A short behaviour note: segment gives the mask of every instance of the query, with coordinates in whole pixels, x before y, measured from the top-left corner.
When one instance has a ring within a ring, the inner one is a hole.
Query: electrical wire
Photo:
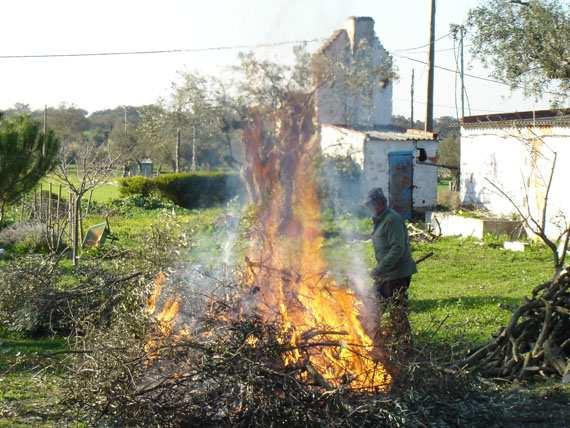
[[[407,52],[425,48],[430,46],[430,43],[428,43],[423,45],[411,48],[407,48],[394,50],[394,52]],[[445,34],[434,40],[436,41],[436,42],[441,40],[446,37],[448,37],[451,33],[449,32]]]
[[[490,78],[475,75],[467,73],[464,73],[464,76],[488,82],[505,86],[511,88],[511,85],[505,82]],[[396,56],[410,61],[424,64],[428,64],[427,62],[406,56],[397,54],[393,54]],[[453,73],[458,73],[458,71],[450,68],[436,65],[433,67],[447,71]],[[545,93],[553,95],[561,96],[561,95],[565,96],[565,94],[549,91],[545,91]]]
[[[196,48],[174,49],[152,50],[125,51],[90,52],[76,53],[35,54],[13,55],[0,55],[0,59],[27,59],[50,58],[83,57],[112,56],[139,55],[162,54],[185,53],[230,50],[263,48],[274,47],[278,47],[287,45],[306,44],[324,41],[326,39],[316,38],[317,39],[287,41],[272,43],[266,43],[251,45],[239,45]]]

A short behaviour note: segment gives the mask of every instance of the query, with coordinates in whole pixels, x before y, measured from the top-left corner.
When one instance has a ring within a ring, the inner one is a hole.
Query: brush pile
[[[86,334],[73,339],[64,407],[90,424],[105,426],[274,426],[277,420],[281,426],[329,426],[333,427],[425,425],[429,421],[445,421],[449,424],[460,419],[454,412],[440,406],[441,402],[454,403],[476,394],[471,384],[460,374],[433,369],[426,364],[417,365],[401,373],[399,382],[406,384],[405,390],[396,385],[390,393],[352,390],[346,386],[348,379],[336,386],[325,383],[307,358],[285,365],[286,357],[293,350],[281,326],[264,321],[248,309],[253,290],[234,284],[224,284],[213,296],[200,293],[186,295],[195,311],[189,322],[166,335],[164,325],[140,314],[116,320],[111,330],[83,328]],[[342,336],[330,331],[311,331],[304,334],[295,349],[308,355],[308,350],[318,348],[324,352],[338,350],[342,345]],[[462,417],[482,418],[480,409],[461,409]]]
[[[462,364],[479,368],[483,373],[494,376],[520,379],[534,375],[547,376],[551,375],[560,376],[566,384],[570,381],[570,271],[567,269],[553,281],[543,283],[534,289],[530,299],[526,298],[523,304],[514,311],[508,324],[500,330],[488,344],[474,352]]]

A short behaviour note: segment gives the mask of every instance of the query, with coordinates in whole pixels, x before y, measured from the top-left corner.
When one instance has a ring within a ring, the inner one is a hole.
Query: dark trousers
[[[407,277],[391,280],[377,280],[375,283],[375,289],[379,307],[378,318],[376,325],[377,329],[374,340],[378,347],[388,354],[389,359],[396,359],[405,358],[411,350],[412,342],[411,333],[411,329],[408,318],[408,299],[407,292],[411,281],[411,277]]]

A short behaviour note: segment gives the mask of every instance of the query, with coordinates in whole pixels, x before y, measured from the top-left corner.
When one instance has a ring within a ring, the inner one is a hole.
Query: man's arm
[[[403,233],[403,225],[395,224],[391,221],[385,225],[386,229],[386,239],[388,248],[388,252],[374,270],[372,275],[377,276],[384,272],[388,272],[394,269],[405,251],[404,245],[405,241]]]

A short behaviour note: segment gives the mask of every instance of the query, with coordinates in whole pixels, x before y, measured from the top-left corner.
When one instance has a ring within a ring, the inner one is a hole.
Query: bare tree
[[[549,200],[555,172],[557,165],[558,154],[549,148],[543,138],[530,129],[531,139],[524,138],[520,135],[515,137],[523,140],[529,149],[531,157],[535,159],[533,169],[539,168],[536,159],[548,160],[546,156],[532,144],[532,141],[539,142],[539,146],[549,149],[552,153],[551,162],[548,175],[544,179],[545,192],[541,205],[533,213],[533,206],[530,201],[529,195],[531,191],[523,178],[524,193],[522,206],[516,201],[503,189],[496,183],[486,177],[485,180],[510,203],[523,222],[526,228],[543,242],[552,252],[554,268],[555,269],[554,280],[563,272],[570,241],[570,221],[563,213],[559,215],[556,222],[557,230],[555,235],[547,231],[549,222],[553,225],[555,218],[549,214]]]
[[[112,176],[120,156],[111,154],[106,145],[99,146],[94,142],[84,144],[74,150],[62,149],[60,156],[60,162],[54,174],[69,188],[69,218],[70,229],[69,233],[71,244],[73,265],[78,264],[79,244],[83,236],[81,204],[82,199],[86,194],[107,181]]]

